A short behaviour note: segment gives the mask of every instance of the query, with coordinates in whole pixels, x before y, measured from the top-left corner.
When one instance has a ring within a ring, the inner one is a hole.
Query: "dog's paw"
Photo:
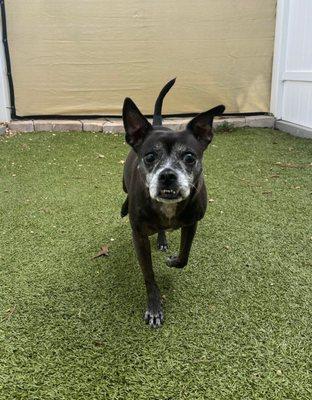
[[[168,243],[158,243],[157,246],[158,250],[163,251],[161,252],[166,252],[168,249],[169,248]]]
[[[146,312],[145,311],[144,319],[146,323],[147,324],[152,328],[158,328],[162,325],[164,320],[164,316],[163,312],[160,307],[158,310],[153,310],[149,308],[148,308]]]
[[[173,256],[168,257],[166,263],[168,267],[175,268],[184,268],[187,264],[187,263],[183,261],[179,258],[180,257],[175,255]]]

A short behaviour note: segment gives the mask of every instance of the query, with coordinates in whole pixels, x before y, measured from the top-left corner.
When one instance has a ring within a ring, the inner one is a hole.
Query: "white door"
[[[273,70],[271,105],[271,111],[277,119],[279,119],[308,128],[312,128],[312,0],[278,0]]]

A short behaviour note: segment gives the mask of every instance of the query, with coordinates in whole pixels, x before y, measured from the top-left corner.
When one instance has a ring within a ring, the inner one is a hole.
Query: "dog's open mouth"
[[[181,194],[179,191],[171,189],[163,189],[159,191],[159,193],[157,197],[158,201],[174,201],[176,202],[181,200],[182,199]]]
[[[169,189],[162,189],[164,190],[160,190],[160,197],[167,199],[173,199],[179,197],[179,193],[175,190]]]

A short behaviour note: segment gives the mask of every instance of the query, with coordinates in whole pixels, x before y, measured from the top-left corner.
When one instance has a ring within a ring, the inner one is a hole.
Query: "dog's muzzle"
[[[174,202],[182,201],[182,197],[179,185],[178,175],[171,169],[167,168],[162,171],[159,175],[158,180],[158,186],[157,201],[169,202],[167,201]]]

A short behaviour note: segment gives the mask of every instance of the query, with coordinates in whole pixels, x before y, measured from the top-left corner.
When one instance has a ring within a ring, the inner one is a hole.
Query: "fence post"
[[[6,60],[4,47],[3,34],[3,21],[0,17],[0,122],[9,122],[11,119],[11,104],[10,97],[9,82],[8,77]],[[3,0],[1,0],[1,17],[2,15]]]
[[[274,51],[272,71],[271,96],[270,110],[277,120],[282,117],[283,93],[283,75],[285,71],[286,47],[289,13],[289,0],[277,0],[276,13],[275,38],[274,45]]]

